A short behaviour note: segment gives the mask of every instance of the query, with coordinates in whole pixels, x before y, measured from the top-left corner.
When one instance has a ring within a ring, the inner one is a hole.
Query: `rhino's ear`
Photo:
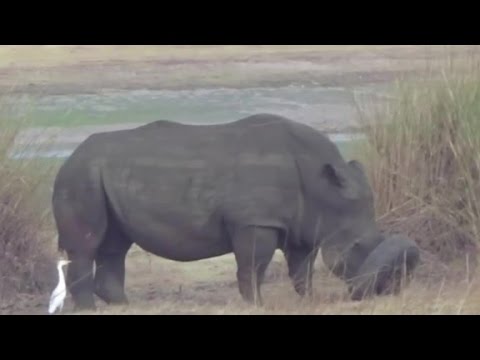
[[[355,169],[361,171],[359,172],[365,173],[365,169],[362,163],[356,160],[350,160],[348,163],[349,166]]]
[[[335,165],[331,164],[325,164],[323,167],[321,172],[324,177],[333,185],[339,187],[343,187],[346,185],[347,179],[345,175],[344,170]]]
[[[348,168],[341,166],[343,165],[325,164],[322,169],[322,175],[327,181],[330,184],[338,189],[339,189],[339,194],[345,199],[351,199],[349,200],[357,199],[359,194],[358,184],[349,176],[351,176],[348,172]]]

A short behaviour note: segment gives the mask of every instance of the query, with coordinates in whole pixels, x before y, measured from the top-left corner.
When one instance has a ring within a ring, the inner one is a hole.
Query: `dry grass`
[[[337,45],[233,45],[227,46],[205,45],[120,45],[96,45],[46,46],[38,45],[6,46],[0,46],[0,68],[13,66],[18,67],[28,66],[41,67],[54,67],[64,65],[75,65],[80,63],[117,61],[126,62],[151,60],[162,61],[188,62],[197,61],[215,61],[259,59],[272,56],[277,60],[287,57],[311,53],[334,52],[346,53],[362,50],[381,50],[386,51],[400,47],[380,45],[376,46],[354,45],[347,46]],[[407,49],[413,46],[402,46]]]
[[[277,45],[187,46],[170,45],[166,46],[106,46],[85,45],[81,46],[0,46],[0,90],[34,94],[55,94],[94,93],[106,89],[184,89],[221,87],[238,88],[262,86],[285,86],[291,84],[320,84],[328,86],[341,86],[388,81],[399,73],[419,72],[424,68],[426,58],[435,63],[447,50],[463,56],[466,52],[479,51],[477,46],[438,46],[336,45],[314,46]]]
[[[436,253],[443,261],[451,261],[469,255],[471,264],[476,265],[476,254],[479,244],[480,166],[480,68],[475,58],[458,62],[452,61],[440,71],[431,72],[430,76],[416,82],[398,81],[396,89],[396,99],[388,104],[374,109],[373,113],[362,112],[369,140],[365,149],[365,157],[375,192],[378,215],[383,225],[391,231],[406,232],[416,239],[422,247]]]
[[[37,190],[49,173],[50,167],[40,166],[34,161],[27,160],[23,161],[13,160],[9,157],[11,147],[20,128],[19,124],[10,122],[3,116],[0,120],[0,259],[0,302],[15,299],[19,294],[28,293],[32,294],[45,290],[46,286],[51,284],[47,275],[50,269],[53,242],[47,236],[50,226],[48,213],[49,209],[35,202]]]
[[[238,292],[235,277],[235,262],[232,255],[190,263],[182,263],[161,259],[135,249],[128,257],[126,291],[130,301],[130,306],[108,306],[97,299],[98,311],[73,313],[71,299],[67,298],[64,314],[93,315],[156,315],[160,314],[227,315],[305,315],[309,314],[322,315],[340,314],[344,315],[421,314],[480,314],[480,283],[456,276],[450,277],[450,270],[443,273],[431,263],[423,264],[417,277],[399,296],[385,296],[359,302],[353,302],[348,299],[345,285],[326,271],[320,260],[316,264],[317,272],[314,278],[314,298],[309,301],[300,299],[294,291],[286,274],[287,270],[282,254],[278,251],[268,269],[266,281],[262,289],[265,305],[257,308],[247,305],[242,301]],[[49,297],[45,295],[42,299],[37,298],[35,305],[21,312],[35,314],[45,314]]]

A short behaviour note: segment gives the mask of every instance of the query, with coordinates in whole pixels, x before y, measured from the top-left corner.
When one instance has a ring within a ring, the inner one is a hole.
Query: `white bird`
[[[49,314],[54,313],[58,308],[60,312],[63,307],[65,296],[66,298],[66,285],[62,267],[72,262],[68,260],[60,260],[57,265],[57,267],[59,278],[59,282],[56,287],[51,294],[49,306],[48,310]]]

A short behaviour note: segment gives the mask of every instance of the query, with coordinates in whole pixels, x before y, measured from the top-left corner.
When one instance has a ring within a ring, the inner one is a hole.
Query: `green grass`
[[[476,59],[464,59],[460,62],[450,62],[440,71],[432,71],[428,77],[414,82],[403,80],[398,81],[395,93],[396,100],[385,106],[362,109],[364,123],[367,127],[368,141],[363,149],[363,154],[375,192],[377,214],[383,226],[390,231],[400,231],[408,233],[426,249],[433,251],[446,261],[467,256],[475,256],[480,242],[479,230],[480,218],[480,177],[480,67]]]

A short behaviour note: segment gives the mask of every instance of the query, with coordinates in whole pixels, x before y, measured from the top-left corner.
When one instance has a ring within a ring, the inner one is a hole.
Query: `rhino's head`
[[[322,169],[319,199],[319,204],[322,208],[322,237],[321,251],[324,262],[329,269],[348,284],[351,292],[352,299],[359,299],[368,294],[380,294],[388,292],[392,289],[389,285],[393,284],[398,278],[398,272],[402,264],[406,265],[405,269],[407,274],[411,273],[418,263],[419,255],[418,249],[414,243],[406,238],[397,236],[385,238],[380,232],[375,221],[373,192],[361,164],[355,160],[350,162],[337,165],[327,164]]]

